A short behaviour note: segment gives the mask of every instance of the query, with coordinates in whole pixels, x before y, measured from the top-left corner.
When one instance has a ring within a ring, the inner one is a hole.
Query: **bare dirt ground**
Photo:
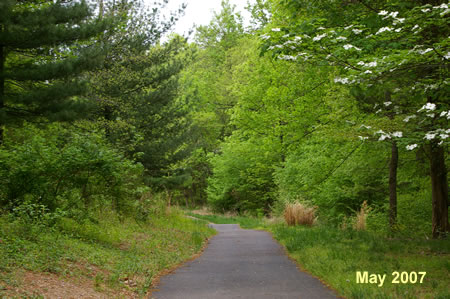
[[[17,272],[14,277],[18,284],[4,286],[0,286],[0,298],[35,297],[39,297],[61,299],[72,299],[84,298],[88,299],[111,298],[138,298],[137,294],[131,290],[116,290],[109,288],[104,284],[96,284],[95,281],[84,276],[76,277],[66,277],[51,273],[34,272],[22,270]],[[132,284],[132,281],[124,281],[125,284]]]
[[[101,293],[95,290],[93,280],[78,278],[76,280],[70,279],[66,279],[55,274],[47,273],[38,273],[27,271],[20,271],[23,273],[17,273],[16,276],[20,283],[20,286],[12,287],[13,286],[8,286],[2,295],[6,297],[27,296],[25,297],[38,296],[42,296],[46,298],[108,298],[106,294]]]
[[[193,210],[192,213],[200,215],[211,215],[213,214],[208,208],[204,207],[201,209]]]

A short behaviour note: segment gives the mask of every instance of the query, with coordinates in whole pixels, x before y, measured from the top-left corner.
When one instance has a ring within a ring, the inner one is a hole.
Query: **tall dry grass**
[[[317,218],[315,215],[316,208],[307,206],[303,204],[299,203],[293,204],[287,204],[284,211],[284,218],[286,222],[289,226],[299,225],[303,225],[312,226],[315,222]]]
[[[359,212],[356,215],[356,217],[354,223],[354,229],[359,231],[364,230],[366,230],[367,222],[367,218],[371,208],[368,206],[367,201],[364,201]]]

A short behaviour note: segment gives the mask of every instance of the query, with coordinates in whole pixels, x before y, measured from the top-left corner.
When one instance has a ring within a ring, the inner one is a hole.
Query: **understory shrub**
[[[288,155],[283,166],[276,169],[274,176],[281,199],[294,199],[299,198],[319,207],[317,213],[320,217],[321,221],[325,221],[329,224],[338,227],[346,217],[352,217],[364,201],[374,207],[382,205],[387,195],[387,181],[386,176],[389,172],[379,167],[386,164],[386,159],[383,152],[387,150],[384,144],[368,145],[349,140],[328,138],[324,139],[319,136],[312,136],[310,140],[306,141],[297,149]]]
[[[428,237],[431,231],[431,220],[432,216],[431,205],[431,191],[425,188],[414,194],[398,194],[397,211],[397,221],[393,230],[390,229],[388,220],[389,212],[388,199],[386,199],[386,205],[381,209],[373,209],[369,214],[367,218],[367,228],[368,230],[379,234],[386,235],[394,233],[402,236],[417,237],[421,238]]]
[[[112,149],[105,140],[102,133],[76,131],[71,126],[70,130],[57,123],[42,129],[26,124],[23,129],[9,131],[4,145],[0,149],[0,207],[9,211],[13,211],[20,207],[41,206],[49,212],[54,212],[58,209],[68,212],[68,216],[85,217],[90,208],[101,208],[107,205],[123,214],[134,210],[142,188],[141,179],[143,172],[143,166],[125,158],[118,152]]]

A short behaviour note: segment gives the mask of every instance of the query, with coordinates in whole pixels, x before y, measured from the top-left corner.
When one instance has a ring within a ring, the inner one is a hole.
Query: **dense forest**
[[[285,204],[299,202],[317,209],[318,221],[337,227],[350,220],[364,203],[370,210],[367,228],[388,234],[402,232],[440,237],[449,232],[447,171],[449,126],[449,5],[437,0],[397,1],[314,1],[259,0],[247,6],[252,15],[251,26],[244,26],[242,17],[228,1],[222,1],[222,8],[207,26],[198,26],[190,39],[168,32],[183,12],[184,6],[165,19],[161,14],[162,2],[147,10],[140,1],[97,1],[96,5],[83,1],[7,0],[0,3],[0,179],[0,205],[3,213],[64,215],[82,221],[99,209],[110,209],[122,216],[147,217],[152,204],[150,194],[164,194],[168,205],[208,205],[220,212],[230,211],[258,216],[282,213]]]
[[[15,295],[12,286],[22,280],[39,281],[38,271],[72,276],[82,272],[99,290],[109,284],[144,295],[149,291],[158,273],[196,254],[214,232],[201,223],[186,219],[180,208],[206,207],[217,213],[244,216],[245,220],[287,218],[290,207],[301,207],[310,217],[306,224],[314,226],[303,231],[283,226],[274,230],[274,236],[284,242],[288,250],[296,247],[310,264],[318,260],[316,255],[333,247],[334,265],[353,278],[353,266],[341,266],[343,260],[380,261],[380,253],[398,249],[396,261],[390,261],[388,253],[380,272],[399,264],[398,260],[408,252],[414,255],[409,262],[423,255],[429,265],[439,265],[428,275],[434,279],[426,288],[444,291],[450,263],[441,262],[448,256],[449,210],[448,176],[450,121],[450,47],[449,4],[438,0],[256,0],[246,5],[251,17],[249,24],[229,1],[225,0],[208,25],[197,26],[190,36],[181,36],[170,31],[185,11],[186,5],[166,14],[167,0],[156,2],[117,0],[0,0],[0,257],[0,291]],[[333,274],[326,280],[344,294],[360,299],[365,290],[343,282],[345,277]],[[370,249],[342,257],[342,251],[366,246]],[[326,249],[303,250],[307,244],[328,244]],[[335,273],[318,263],[316,275]],[[414,241],[418,253],[407,248]]]

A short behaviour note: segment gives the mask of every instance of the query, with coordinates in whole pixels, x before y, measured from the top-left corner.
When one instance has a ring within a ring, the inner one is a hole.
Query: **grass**
[[[287,204],[285,208],[284,215],[285,222],[289,225],[293,226],[294,225],[305,225],[312,226],[316,220],[315,212],[315,208],[311,207],[307,207],[306,205],[299,203],[293,204]]]
[[[14,290],[24,289],[22,276],[26,273],[49,273],[59,277],[73,281],[78,279],[87,280],[93,285],[96,291],[105,292],[114,297],[125,289],[129,294],[145,296],[152,287],[152,282],[161,271],[172,267],[188,259],[201,250],[207,238],[214,234],[213,230],[207,227],[206,221],[187,219],[178,211],[165,215],[154,215],[147,223],[138,223],[132,219],[126,219],[121,222],[113,214],[100,216],[101,220],[97,223],[88,222],[78,223],[71,219],[61,218],[53,228],[36,224],[27,224],[20,221],[12,221],[6,216],[0,216],[0,296],[23,296],[20,292],[15,295]]]
[[[337,291],[339,295],[349,298],[450,298],[450,240],[414,240],[406,238],[387,239],[366,231],[358,231],[351,229],[342,230],[323,226],[306,227],[302,226],[288,226],[284,224],[271,224],[262,219],[239,217],[233,217],[229,218],[217,215],[193,216],[216,223],[238,223],[244,228],[262,228],[271,232],[274,237],[285,247],[291,257],[296,260],[300,267],[323,281]],[[426,275],[422,283],[404,283],[392,284],[394,271],[411,273],[425,271]],[[356,282],[356,271],[367,271],[371,274],[386,274],[385,283],[380,287],[375,284],[362,284]]]
[[[239,216],[232,216],[228,217],[219,215],[201,215],[190,212],[187,212],[186,214],[193,217],[213,223],[218,224],[240,224],[241,227],[247,229],[253,229],[262,228],[263,224],[260,218],[256,218]]]

